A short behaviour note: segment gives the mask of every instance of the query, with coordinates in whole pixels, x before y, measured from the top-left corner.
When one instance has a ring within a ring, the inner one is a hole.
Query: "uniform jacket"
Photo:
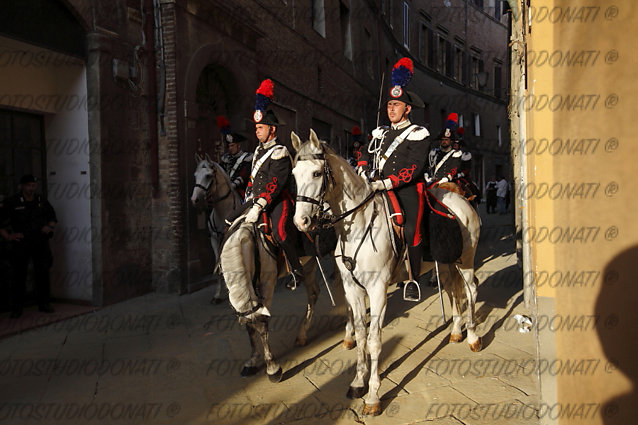
[[[434,148],[429,155],[429,167],[428,176],[429,180],[434,180],[438,181],[445,178],[449,181],[452,181],[456,174],[460,172],[462,152],[451,150],[447,152],[444,151],[439,148]]]
[[[235,187],[243,197],[250,178],[251,167],[252,165],[253,154],[240,151],[235,155],[227,153],[224,154],[221,159],[222,166],[228,175],[231,182],[235,184]]]
[[[361,149],[362,154],[357,166],[364,170],[375,170],[378,166],[378,178],[383,179],[387,190],[396,189],[408,184],[412,184],[419,178],[423,176],[427,162],[426,157],[430,147],[429,132],[423,127],[413,125],[407,120],[394,127],[379,127],[373,131],[373,141]],[[391,153],[389,149],[394,141],[406,131],[411,126],[413,127]],[[385,163],[380,163],[386,156]],[[374,148],[374,152],[370,152]]]
[[[251,174],[255,173],[251,182],[248,183],[248,189],[246,195],[246,201],[250,200],[254,203],[261,199],[266,200],[266,210],[273,206],[273,201],[275,204],[283,190],[288,188],[290,177],[292,170],[292,160],[286,147],[277,143],[276,138],[269,142],[260,144],[256,149],[253,157]],[[267,154],[268,156],[256,172],[257,165]]]
[[[20,193],[5,200],[1,215],[0,222],[4,225],[10,226],[13,233],[22,233],[24,236],[24,241],[35,241],[48,238],[40,230],[50,222],[57,222],[55,211],[49,202],[41,196],[36,194],[33,201],[27,201]]]

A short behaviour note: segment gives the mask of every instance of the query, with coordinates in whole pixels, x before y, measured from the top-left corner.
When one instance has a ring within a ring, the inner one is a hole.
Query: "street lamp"
[[[483,71],[475,74],[475,78],[478,83],[479,88],[482,88],[486,86],[489,77],[489,73]]]

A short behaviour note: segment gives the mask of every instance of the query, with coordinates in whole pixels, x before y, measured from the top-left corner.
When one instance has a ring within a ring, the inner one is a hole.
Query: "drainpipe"
[[[157,199],[159,196],[159,164],[158,141],[158,132],[157,127],[158,123],[157,112],[157,99],[155,50],[154,21],[155,17],[153,0],[144,0],[145,30],[146,45],[145,48],[148,53],[149,94],[148,99],[149,126],[150,146],[150,166],[151,176],[152,196]]]

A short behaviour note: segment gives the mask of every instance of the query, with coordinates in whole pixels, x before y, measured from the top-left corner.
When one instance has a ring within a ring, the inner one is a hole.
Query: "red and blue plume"
[[[256,93],[255,110],[265,111],[267,106],[271,101],[273,97],[274,89],[274,83],[269,79],[265,79],[261,84],[257,90]]]
[[[217,117],[217,125],[221,132],[225,135],[232,133],[231,132],[231,128],[230,123],[226,117],[222,115],[221,115]]]
[[[445,127],[449,129],[455,129],[458,124],[458,117],[457,113],[450,113],[447,119]]]
[[[411,79],[414,73],[414,68],[412,60],[404,57],[397,62],[394,66],[392,72],[391,78],[392,86],[399,86],[403,87],[407,85]]]
[[[361,131],[359,127],[360,126],[354,126],[352,129],[353,142],[354,141],[360,141],[361,137]]]

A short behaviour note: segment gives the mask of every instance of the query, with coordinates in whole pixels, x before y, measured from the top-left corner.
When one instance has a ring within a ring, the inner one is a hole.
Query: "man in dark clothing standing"
[[[12,311],[10,317],[17,319],[22,313],[29,260],[33,259],[35,279],[35,289],[39,310],[51,314],[54,310],[49,301],[50,293],[50,285],[49,270],[52,264],[52,256],[48,241],[52,237],[57,221],[54,209],[48,201],[35,193],[37,186],[36,179],[31,175],[24,175],[20,181],[20,192],[4,202],[2,225],[0,229],[0,234],[4,239],[11,241],[10,254],[14,277],[12,284]]]

